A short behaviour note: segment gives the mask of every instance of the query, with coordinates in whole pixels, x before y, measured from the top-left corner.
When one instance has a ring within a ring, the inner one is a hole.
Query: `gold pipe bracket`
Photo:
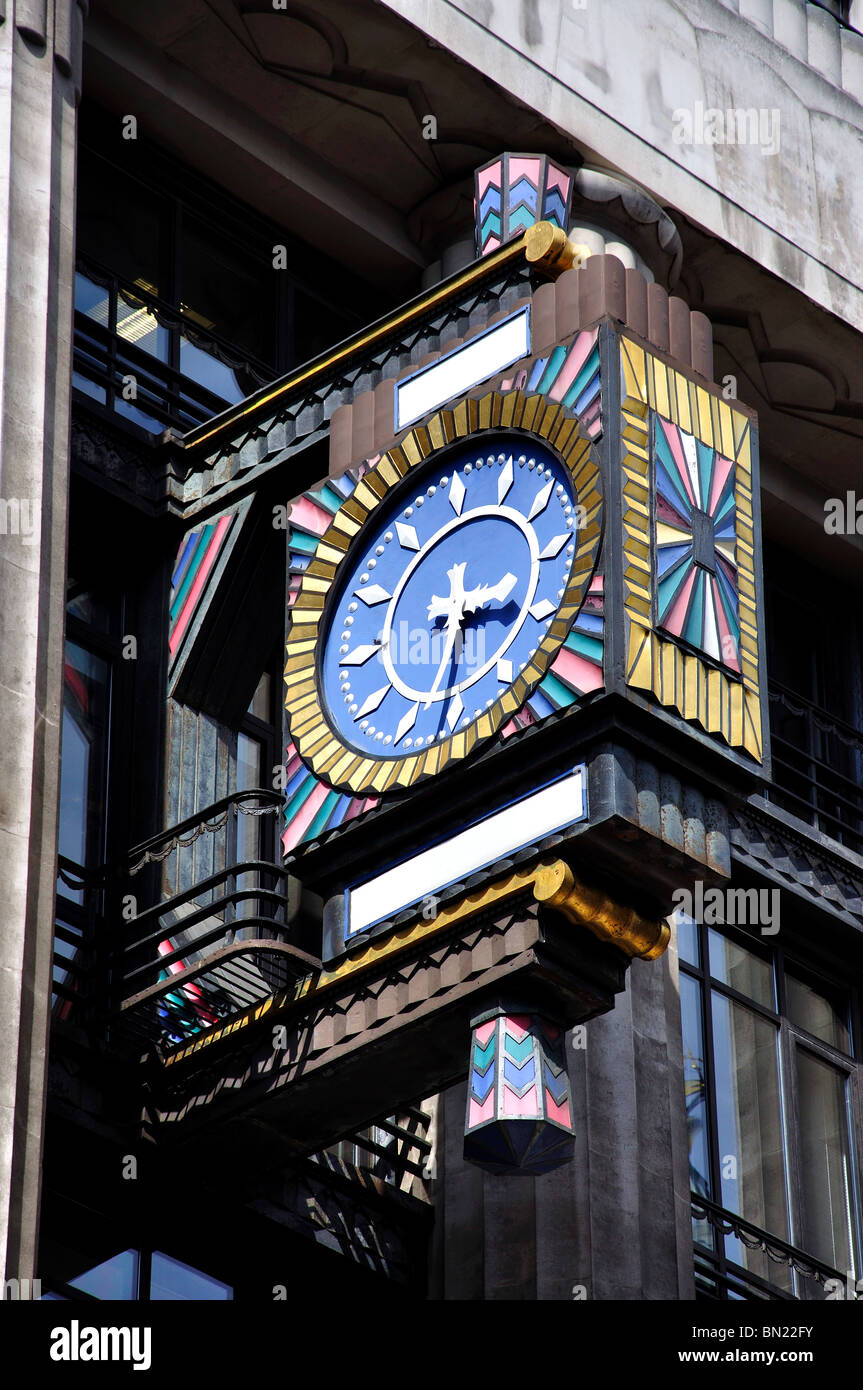
[[[581,268],[591,253],[587,245],[570,242],[565,231],[547,221],[540,221],[527,228],[524,235],[524,246],[526,262],[554,279],[570,268]]]
[[[670,938],[670,928],[666,922],[646,918],[631,908],[617,902],[600,889],[592,888],[577,880],[569,866],[558,860],[538,868],[534,881],[534,896],[538,902],[559,912],[575,924],[587,927],[597,937],[616,946],[628,955],[646,960],[656,959],[665,952]]]

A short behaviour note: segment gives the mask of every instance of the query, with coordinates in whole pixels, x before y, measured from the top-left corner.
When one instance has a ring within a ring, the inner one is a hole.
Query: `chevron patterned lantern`
[[[497,1007],[473,1019],[464,1152],[465,1159],[493,1174],[542,1175],[572,1160],[574,1150],[574,1133],[569,1083],[565,1061],[565,1031],[534,1011]]]
[[[477,255],[482,256],[508,241],[538,221],[547,221],[567,231],[573,182],[571,174],[544,155],[505,153],[475,172],[475,228]]]

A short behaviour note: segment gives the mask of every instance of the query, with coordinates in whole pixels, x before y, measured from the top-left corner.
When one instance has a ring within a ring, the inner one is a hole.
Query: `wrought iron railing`
[[[309,931],[303,939],[298,886],[281,865],[268,858],[246,857],[247,838],[238,839],[239,818],[278,815],[284,802],[281,793],[268,789],[253,789],[231,794],[132,848],[123,864],[88,871],[61,858],[55,943],[55,1020],[106,1030],[112,1041],[138,1050],[151,1045],[173,1046],[284,988],[294,979],[320,967],[316,940]]]
[[[774,786],[769,791],[769,799],[856,852],[863,853],[863,732],[772,680],[769,685]]]
[[[712,1247],[696,1233],[694,1245],[696,1290],[698,1297],[718,1300],[735,1299],[776,1301],[848,1297],[848,1276],[732,1212],[694,1192],[691,1196],[691,1209],[695,1225],[712,1236]],[[778,1273],[775,1282],[727,1255],[727,1241],[730,1236],[748,1251],[761,1253],[764,1257],[763,1264],[773,1266]]]
[[[140,1043],[171,1047],[287,987],[290,982],[320,966],[319,957],[298,944],[299,889],[284,867],[270,859],[248,857],[247,837],[239,838],[239,822],[243,816],[257,818],[279,814],[284,800],[281,793],[263,788],[229,795],[131,849],[128,859],[129,881],[149,879],[150,906],[138,910],[113,945],[107,961],[111,980],[113,1032]],[[170,874],[166,861],[176,854]]]

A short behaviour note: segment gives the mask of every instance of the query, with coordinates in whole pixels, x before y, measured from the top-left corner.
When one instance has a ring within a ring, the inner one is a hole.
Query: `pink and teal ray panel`
[[[477,256],[482,256],[502,245],[538,221],[548,221],[567,231],[573,181],[572,174],[543,155],[506,153],[476,171],[474,208]]]
[[[223,551],[236,514],[231,512],[190,532],[181,543],[172,577],[169,629],[169,648],[171,664],[174,664],[198,612],[210,578]]]
[[[282,835],[284,854],[291,853],[304,843],[355,818],[377,804],[377,798],[354,797],[331,788],[306,768],[291,742],[286,749],[285,829]],[[377,461],[379,455],[340,477],[331,479],[319,489],[308,492],[292,504],[290,516],[288,605],[293,606],[304,573],[321,538],[344,502],[350,497],[363,474]]]
[[[736,673],[740,673],[740,625],[738,591],[734,462],[659,415],[654,417],[655,508],[654,516],[656,623],[659,628]]]
[[[542,394],[576,412],[582,425],[592,440],[596,440],[602,432],[600,359],[598,341],[598,328],[581,331],[571,342],[558,345],[549,356],[536,358],[524,372],[501,381],[501,390],[516,388]]]
[[[498,1007],[473,1019],[464,1150],[465,1159],[491,1173],[537,1176],[563,1165],[573,1157],[574,1133],[571,1097],[565,1061],[565,1033],[560,1027],[536,1012]]]

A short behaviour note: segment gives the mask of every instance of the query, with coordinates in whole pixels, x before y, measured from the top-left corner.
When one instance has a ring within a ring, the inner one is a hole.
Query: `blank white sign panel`
[[[538,841],[585,817],[584,765],[580,765],[566,776],[494,814],[473,826],[347,892],[347,936],[351,936],[456,882],[524,846]]]
[[[529,305],[481,335],[436,361],[396,386],[395,397],[395,426],[397,431],[403,429],[458,395],[463,393],[526,356],[530,349]]]

